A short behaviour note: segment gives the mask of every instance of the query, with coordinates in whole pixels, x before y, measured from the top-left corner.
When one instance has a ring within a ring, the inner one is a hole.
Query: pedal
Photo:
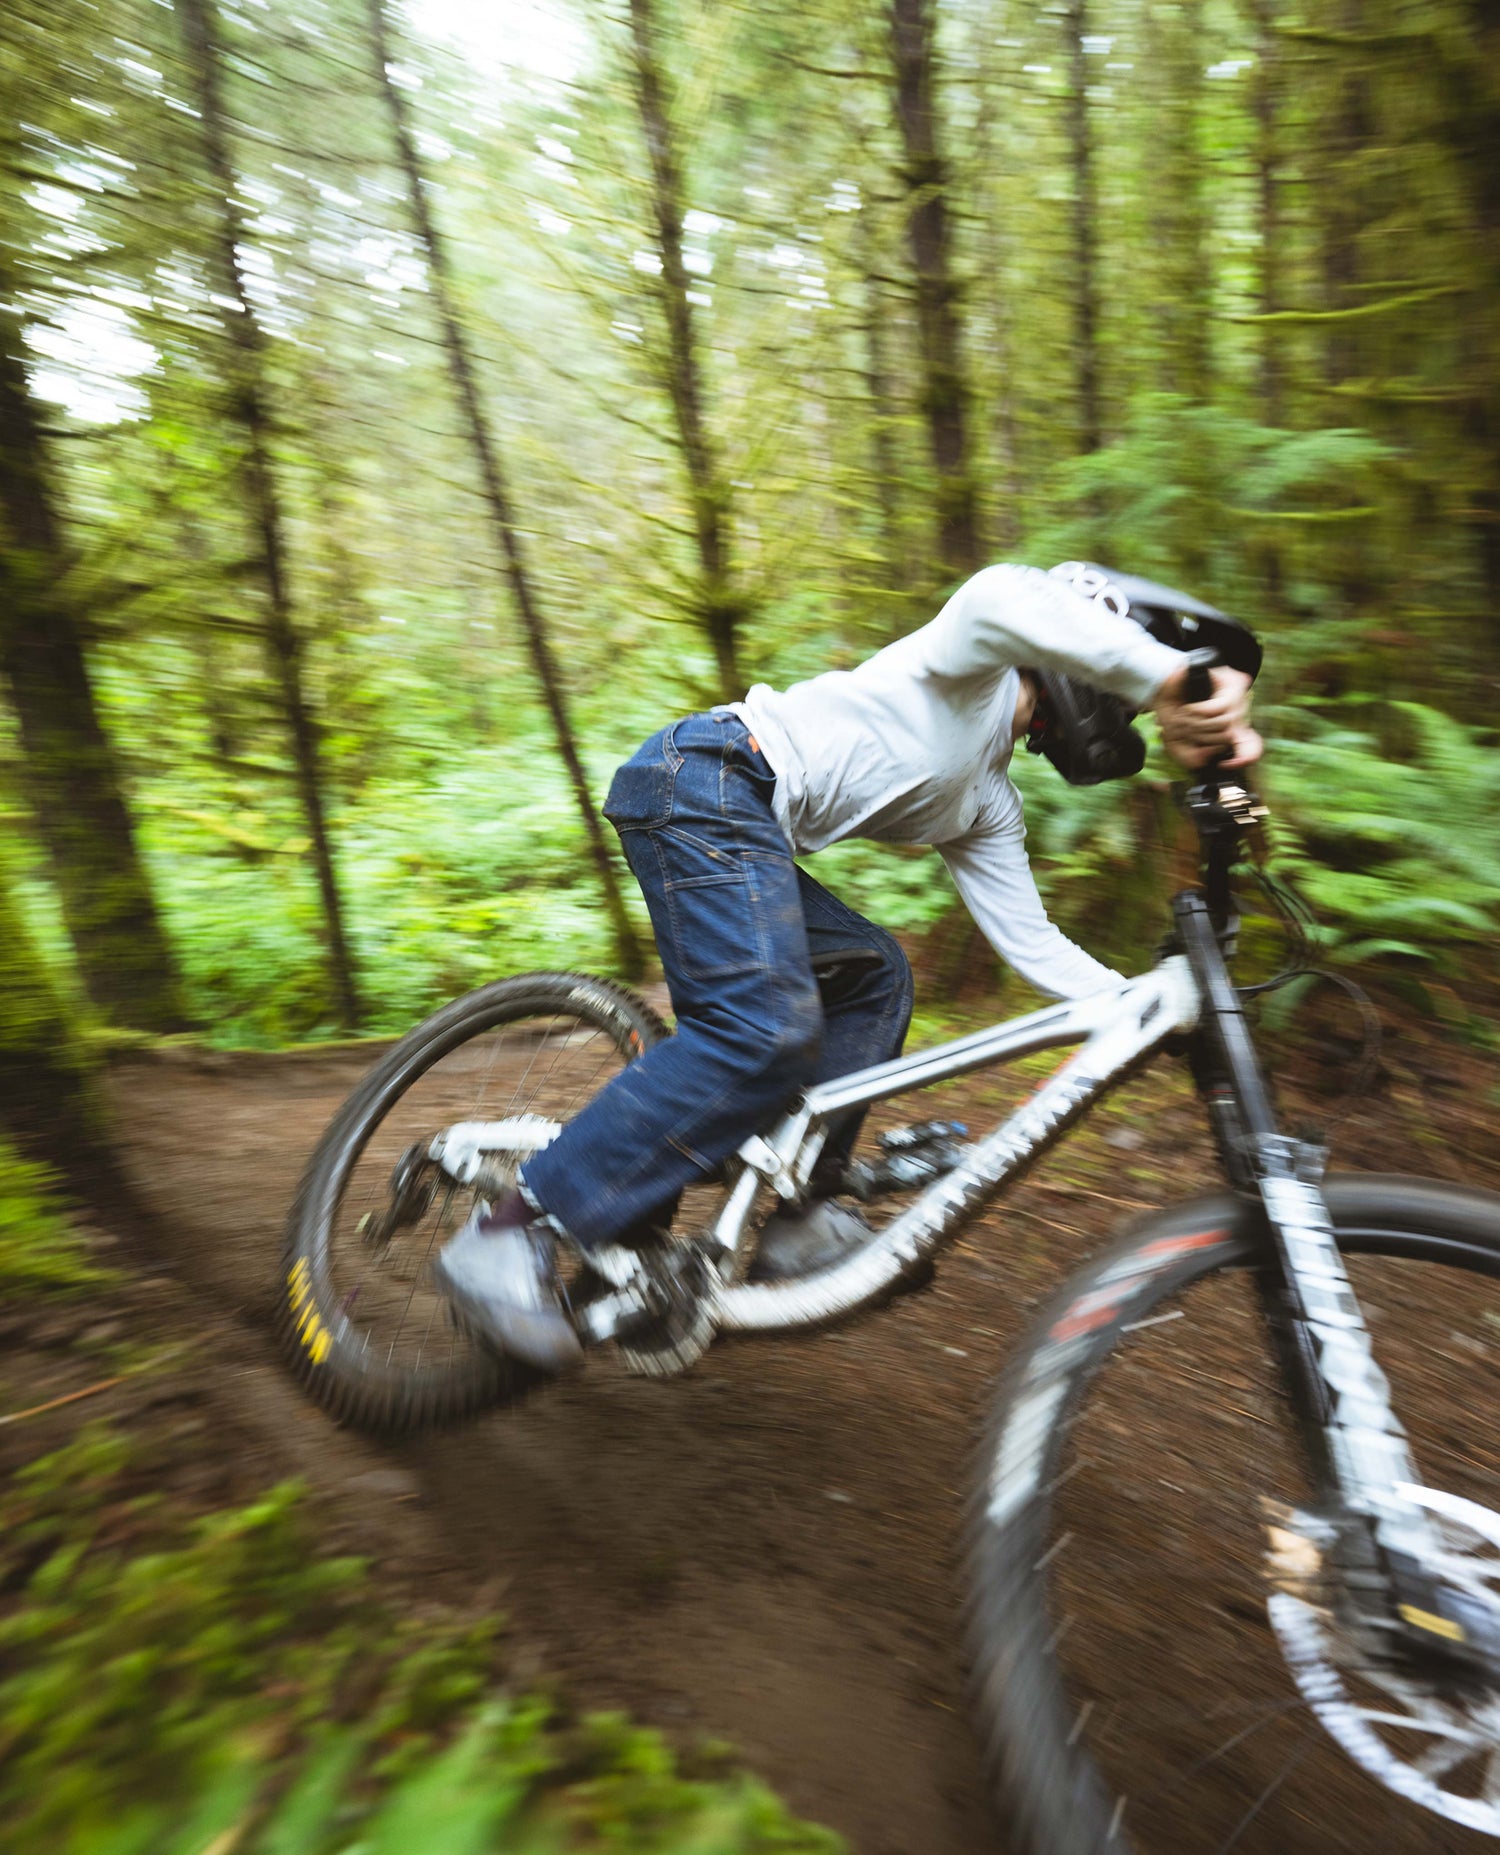
[[[865,1203],[889,1192],[917,1190],[957,1167],[963,1157],[968,1125],[954,1121],[933,1120],[890,1130],[876,1141],[882,1157],[873,1161],[855,1161],[847,1168],[844,1185],[848,1192]]]

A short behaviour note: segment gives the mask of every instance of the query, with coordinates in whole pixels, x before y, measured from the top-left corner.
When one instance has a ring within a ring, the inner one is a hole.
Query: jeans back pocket
[[[615,773],[602,811],[617,831],[656,828],[666,823],[671,814],[676,773],[682,762],[671,742],[669,728],[653,736]]]

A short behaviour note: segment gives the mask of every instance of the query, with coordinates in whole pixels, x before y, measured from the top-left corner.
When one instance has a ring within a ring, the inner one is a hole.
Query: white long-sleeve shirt
[[[1182,658],[1139,627],[1036,569],[1002,565],[983,569],[957,591],[934,620],[848,671],[829,672],[779,691],[757,684],[733,710],[745,721],[777,778],[774,811],[796,855],[807,854],[849,838],[937,847],[966,905],[994,948],[1030,983],[1056,997],[1079,997],[1113,983],[1116,976],[1063,935],[1047,917],[1026,857],[1021,798],[1008,773],[1020,667],[1050,669],[1075,676],[1144,708]]]

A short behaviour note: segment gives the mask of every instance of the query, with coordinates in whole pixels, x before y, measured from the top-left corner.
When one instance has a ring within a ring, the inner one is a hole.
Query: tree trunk
[[[219,199],[215,255],[224,296],[237,307],[220,311],[231,360],[231,412],[245,439],[241,481],[267,599],[266,639],[271,668],[292,748],[297,791],[310,838],[321,901],[330,968],[339,1015],[348,1026],[359,1023],[361,1008],[324,809],[318,728],[306,699],[302,671],[302,645],[292,612],[281,511],[271,463],[271,423],[266,394],[266,344],[247,289],[239,255],[248,238],[237,197],[220,84],[221,54],[210,0],[176,0],[189,64],[194,78],[207,158]]]
[[[1336,317],[1327,324],[1324,370],[1328,386],[1339,386],[1366,373],[1365,324],[1357,318],[1339,318],[1339,313],[1360,307],[1364,267],[1361,243],[1369,216],[1364,167],[1374,133],[1370,80],[1359,50],[1340,45],[1331,52],[1333,99],[1325,117],[1327,137],[1320,192],[1322,205],[1321,252],[1325,309]],[[1342,32],[1356,42],[1365,31],[1363,0],[1342,0],[1338,20]]]
[[[895,591],[904,591],[908,583],[908,565],[900,536],[899,474],[894,437],[895,418],[892,403],[891,364],[887,348],[888,305],[884,301],[876,239],[867,204],[861,208],[855,234],[859,266],[863,274],[864,290],[863,321],[864,373],[870,413],[870,464],[880,521],[881,546],[887,586]]]
[[[0,855],[0,1130],[30,1154],[70,1173],[98,1160],[105,1138],[100,1108],[92,1089],[88,1068],[51,978],[25,926],[11,890],[9,863]]]
[[[917,328],[923,381],[921,399],[937,481],[937,551],[944,573],[953,578],[974,572],[981,560],[976,488],[972,469],[968,428],[969,394],[963,363],[957,284],[953,278],[948,203],[948,170],[938,148],[934,94],[933,15],[931,0],[890,0],[890,22],[895,110],[904,156],[901,173],[908,192],[907,230],[916,287]]]
[[[1146,15],[1148,68],[1162,72],[1160,122],[1155,161],[1145,180],[1150,189],[1152,230],[1156,245],[1157,314],[1161,377],[1166,389],[1202,405],[1210,394],[1212,289],[1204,193],[1205,158],[1201,146],[1200,116],[1203,82],[1203,0],[1182,0],[1168,8],[1153,0]]]
[[[1095,245],[1097,234],[1096,194],[1088,107],[1085,41],[1088,30],[1086,0],[1068,0],[1064,18],[1070,64],[1067,126],[1072,183],[1071,217],[1079,448],[1085,454],[1097,451],[1102,443],[1099,374],[1097,276]]]
[[[1283,244],[1279,178],[1278,111],[1278,44],[1272,27],[1275,0],[1249,0],[1255,51],[1252,103],[1255,126],[1253,159],[1259,219],[1260,261],[1258,279],[1258,311],[1265,318],[1273,317],[1283,306],[1282,268]],[[1263,423],[1280,429],[1286,418],[1283,362],[1277,324],[1267,319],[1261,326],[1259,365]]]
[[[970,54],[979,72],[978,119],[975,130],[977,166],[981,181],[979,213],[983,232],[981,272],[984,278],[984,300],[993,324],[987,351],[988,371],[977,378],[993,381],[993,401],[981,426],[992,442],[998,493],[995,499],[995,544],[1002,554],[1016,547],[1024,528],[1024,489],[1021,472],[1020,395],[1014,372],[1017,318],[1013,289],[1012,198],[1003,182],[1009,173],[1009,148],[996,132],[1005,106],[1004,86],[997,71],[996,46],[1010,31],[1011,9],[994,5],[978,16]]]
[[[666,327],[668,349],[665,379],[687,474],[702,581],[701,618],[715,654],[721,686],[726,697],[737,698],[745,692],[738,661],[738,629],[746,613],[746,603],[734,588],[731,563],[732,489],[720,470],[708,429],[689,278],[683,256],[683,191],[653,0],[630,0],[635,95],[651,166],[653,211],[661,270],[658,294]]]
[[[1324,111],[1325,139],[1319,196],[1323,311],[1328,314],[1323,353],[1324,384],[1331,389],[1363,379],[1371,372],[1372,333],[1366,320],[1350,313],[1363,305],[1367,266],[1363,240],[1372,215],[1366,162],[1376,135],[1370,73],[1358,43],[1367,28],[1364,0],[1340,0],[1335,23],[1350,42],[1333,47],[1330,59],[1331,96]],[[1378,575],[1372,564],[1370,532],[1361,524],[1334,538],[1329,552],[1348,611],[1357,612],[1367,603]],[[1331,399],[1332,421],[1341,424],[1347,415],[1343,398]]]
[[[9,277],[0,270],[0,666],[17,719],[24,753],[25,788],[50,857],[65,919],[88,995],[105,1017],[140,1030],[169,1031],[185,1027],[177,976],[138,852],[113,752],[98,714],[83,648],[81,619],[67,591],[67,555],[51,489],[43,440],[28,386]]]
[[[1471,392],[1464,419],[1464,436],[1473,448],[1479,473],[1467,498],[1483,597],[1492,616],[1500,612],[1500,337],[1496,328],[1495,305],[1500,286],[1500,88],[1500,0],[1470,0],[1466,9],[1469,32],[1464,52],[1444,63],[1444,106],[1439,119],[1457,161],[1468,197],[1473,236],[1470,245],[1482,286],[1475,294],[1475,316],[1470,326],[1465,370]]]
[[[1273,26],[1275,0],[1249,0],[1255,55],[1251,99],[1254,127],[1252,158],[1259,223],[1258,312],[1262,317],[1258,358],[1262,424],[1281,430],[1287,417],[1282,343],[1275,317],[1283,306],[1283,237],[1279,165],[1278,105],[1279,101],[1278,42]],[[1285,578],[1280,545],[1270,532],[1254,549],[1263,578],[1267,605],[1280,608]]]
[[[578,751],[563,684],[539,605],[535,598],[500,461],[480,401],[475,370],[457,310],[448,255],[436,227],[403,99],[390,74],[390,34],[383,0],[368,0],[368,21],[377,79],[385,99],[412,215],[427,260],[432,297],[441,327],[450,380],[465,422],[497,546],[504,561],[513,598],[581,816],[610,917],[620,971],[633,978],[643,970],[643,960]]]

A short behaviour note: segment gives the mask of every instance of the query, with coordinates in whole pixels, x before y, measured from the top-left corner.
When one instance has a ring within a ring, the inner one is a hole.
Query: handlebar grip
[[[1211,671],[1221,665],[1221,659],[1215,649],[1204,647],[1189,652],[1187,658],[1188,667],[1183,690],[1183,701],[1190,704],[1208,700],[1213,694]]]

